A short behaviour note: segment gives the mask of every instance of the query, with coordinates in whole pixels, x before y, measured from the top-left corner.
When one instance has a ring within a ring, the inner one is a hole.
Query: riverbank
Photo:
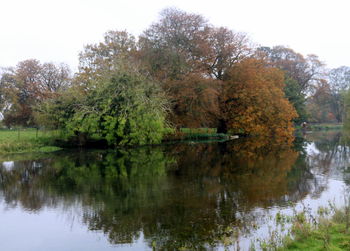
[[[325,207],[319,207],[317,212],[311,212],[309,208],[304,208],[300,213],[293,209],[294,212],[292,216],[279,213],[278,212],[274,218],[274,225],[273,230],[269,232],[269,237],[264,239],[257,239],[256,242],[259,245],[255,245],[249,249],[252,250],[275,251],[295,251],[306,250],[310,251],[329,250],[335,251],[350,250],[350,205],[339,208],[330,202],[329,205]]]
[[[59,131],[47,131],[32,129],[24,129],[16,130],[18,129],[8,130],[4,129],[0,131],[0,154],[22,153],[45,152],[52,152],[66,148],[71,148],[80,147],[83,145],[87,148],[108,148],[107,141],[99,139],[95,139],[88,141],[80,142],[78,136],[69,142],[65,139],[63,139]],[[229,140],[231,136],[227,134],[217,133],[215,128],[198,128],[194,129],[186,128],[182,128],[178,131],[167,135],[163,138],[163,143],[168,142],[188,141],[209,140]]]
[[[345,207],[341,209],[334,209],[330,208],[324,209],[320,209],[318,217],[311,217],[307,220],[304,214],[300,214],[293,219],[292,232],[294,235],[293,241],[290,237],[286,237],[284,247],[279,249],[280,251],[309,250],[350,250],[350,214],[349,207]],[[332,217],[327,215],[332,214]],[[332,209],[334,213],[331,213]]]
[[[32,129],[22,129],[18,130],[16,129],[10,130],[2,129],[0,132],[0,154],[15,153],[40,152],[51,152],[67,148],[81,147],[83,145],[88,148],[108,148],[107,140],[95,139],[88,141],[80,142],[79,137],[74,138],[68,143],[67,139],[62,139],[62,134],[58,131],[47,131]],[[164,136],[162,143],[194,141],[204,141],[202,140],[214,141],[218,140],[223,141],[232,139],[232,135],[230,134],[217,133],[216,128],[183,128],[172,132]],[[342,128],[342,124],[310,124],[308,129],[314,131],[329,130],[338,130]],[[301,129],[299,125],[296,129]]]
[[[216,128],[180,128],[180,129],[169,134],[164,137],[163,141],[167,142],[172,141],[179,141],[198,140],[226,140],[230,139],[230,134],[218,133]]]
[[[340,224],[334,223],[330,221],[328,224],[330,225],[326,230],[323,225],[322,229],[318,229],[310,232],[307,237],[303,236],[298,236],[296,240],[290,243],[280,250],[287,251],[294,251],[307,250],[311,251],[315,250],[330,250],[334,251],[339,250],[339,251],[344,250],[350,250],[350,234],[346,232],[345,224]]]

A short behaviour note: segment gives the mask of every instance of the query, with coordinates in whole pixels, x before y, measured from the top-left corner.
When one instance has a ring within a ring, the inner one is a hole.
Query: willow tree
[[[84,134],[90,138],[97,136],[107,140],[110,145],[136,145],[160,143],[166,130],[167,101],[160,87],[152,81],[138,73],[120,70],[113,72],[108,76],[94,82],[96,87],[86,93],[85,97],[77,107],[74,115],[67,124],[67,129],[74,134]]]

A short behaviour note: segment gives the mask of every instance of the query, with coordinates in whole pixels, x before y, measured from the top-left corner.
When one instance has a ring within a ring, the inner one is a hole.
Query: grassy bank
[[[306,236],[297,236],[295,241],[292,241],[283,248],[279,249],[282,250],[288,251],[305,250],[313,251],[326,250],[330,250],[334,251],[339,250],[350,250],[350,234],[346,230],[345,224],[337,223],[330,221],[325,224],[330,224],[326,230],[324,226],[322,228],[312,231]]]
[[[311,130],[315,131],[326,130],[335,130],[342,129],[343,125],[344,124],[331,124],[327,123],[329,124],[311,124],[310,126]]]
[[[338,130],[343,128],[343,124],[333,123],[323,123],[319,124],[308,124],[307,126],[307,130],[315,131],[330,130]],[[294,127],[298,130],[300,130],[302,129],[300,125],[298,125]]]
[[[17,153],[46,152],[56,151],[62,149],[58,146],[68,147],[81,146],[76,137],[72,140],[71,144],[67,144],[67,140],[62,138],[62,136],[59,131],[47,131],[32,129],[15,129],[11,130],[3,129],[0,132],[0,154]],[[187,128],[181,128],[181,129],[168,135],[167,134],[163,141],[184,141],[215,140],[224,140],[229,138],[229,135],[217,133],[215,128],[199,128],[195,129]],[[92,141],[85,142],[86,147],[101,147],[98,141],[90,140]]]
[[[175,141],[202,140],[224,140],[229,138],[229,134],[217,133],[217,132],[216,128],[182,128],[170,134],[165,137],[164,141]]]
[[[33,129],[21,129],[19,130],[0,130],[0,154],[14,153],[35,152],[50,152],[59,150],[60,148],[54,145],[55,139],[59,138],[58,132],[52,131],[44,131]]]
[[[269,238],[257,239],[251,250],[276,251],[296,251],[305,250],[312,251],[329,250],[333,251],[342,250],[350,250],[350,205],[346,206],[340,209],[329,203],[329,206],[325,207],[320,207],[316,212],[312,213],[307,209],[297,213],[294,209],[294,213],[292,216],[279,214],[278,212],[275,218],[275,225],[272,231],[269,232]]]
[[[313,218],[314,222],[307,221],[305,216],[300,219],[294,219],[292,230],[294,237],[293,239],[287,238],[286,237],[284,246],[278,250],[290,251],[299,250],[337,250],[350,250],[350,215],[349,206],[340,210],[335,208],[332,216],[328,217],[326,216],[333,209],[323,209],[324,213],[317,218]]]

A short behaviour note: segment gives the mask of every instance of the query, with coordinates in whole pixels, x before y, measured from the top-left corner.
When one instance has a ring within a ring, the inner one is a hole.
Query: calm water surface
[[[338,205],[343,204],[345,191],[350,183],[350,149],[344,136],[339,132],[322,132],[307,135],[296,139],[293,145],[277,145],[257,139],[246,139],[223,143],[193,143],[115,151],[60,152],[55,154],[31,155],[14,155],[3,158],[0,167],[0,250],[137,250],[174,250],[182,248],[220,250],[224,248],[246,250],[258,239],[266,238],[276,212],[291,213],[293,208],[301,209],[306,207],[313,210],[332,201]]]

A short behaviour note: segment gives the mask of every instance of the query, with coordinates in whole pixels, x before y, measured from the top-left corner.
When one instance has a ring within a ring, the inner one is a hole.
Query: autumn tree
[[[8,126],[16,125],[25,126],[32,126],[36,124],[33,118],[33,107],[38,103],[50,97],[60,90],[66,88],[70,82],[70,71],[67,65],[62,64],[58,65],[51,63],[47,63],[41,64],[38,60],[30,59],[18,63],[16,67],[8,68],[3,73],[0,80],[1,86],[1,91],[3,95],[3,108],[2,112],[4,117],[4,123]]]
[[[227,28],[223,27],[210,27],[207,42],[207,55],[204,62],[208,71],[210,77],[217,79],[222,80],[224,75],[228,69],[245,58],[250,55],[252,50],[249,45],[249,40],[246,34],[242,33],[235,32]]]
[[[324,64],[320,61],[316,55],[311,54],[306,57],[287,47],[281,46],[277,46],[273,47],[262,47],[258,48],[257,53],[268,61],[271,66],[281,69],[285,75],[285,93],[288,100],[292,103],[298,114],[298,117],[293,121],[297,123],[307,120],[306,105],[306,97],[318,80],[323,79],[325,76]]]
[[[320,61],[316,55],[311,54],[305,57],[301,54],[296,52],[288,47],[280,46],[276,46],[272,48],[268,47],[262,47],[258,48],[258,52],[263,52],[268,60],[272,66],[276,67],[284,71],[287,77],[293,79],[297,82],[299,86],[300,92],[306,93],[315,80],[316,81],[324,76],[324,64]]]
[[[317,83],[313,88],[313,90],[310,96],[307,101],[307,108],[309,113],[310,121],[319,123],[326,122],[338,122],[342,121],[342,115],[340,110],[341,106],[337,103],[340,102],[339,96],[333,91],[331,86],[329,82],[325,79],[320,79]]]
[[[350,67],[344,66],[339,67],[334,69],[331,69],[328,73],[328,83],[329,83],[332,96],[331,104],[332,110],[336,119],[338,122],[342,122],[345,116],[346,111],[345,106],[345,98],[346,94],[350,87]]]
[[[172,104],[171,121],[177,126],[189,127],[208,126],[217,126],[221,111],[218,106],[223,77],[227,70],[251,54],[251,50],[249,46],[249,40],[245,34],[236,32],[223,27],[215,27],[209,24],[206,19],[199,15],[185,12],[174,8],[162,10],[160,19],[144,32],[139,39],[139,44],[141,60],[147,72],[161,83],[163,88],[168,94]]]
[[[49,95],[53,93],[56,93],[69,87],[69,86],[71,82],[71,71],[68,65],[67,65],[63,63],[59,64],[49,63],[43,63],[40,68],[40,81],[39,81],[42,92],[46,92]]]
[[[183,79],[166,82],[163,86],[167,92],[172,107],[172,111],[169,115],[170,121],[178,127],[188,127],[192,128],[205,127],[216,127],[220,112],[219,101],[222,85],[222,81],[204,78],[198,74],[188,74]]]
[[[275,68],[266,66],[266,62],[258,59],[250,58],[242,61],[231,68],[225,76],[224,81],[223,94],[221,100],[221,107],[223,114],[223,119],[225,120],[228,130],[238,133],[253,135],[281,137],[290,137],[293,130],[292,119],[296,117],[297,115],[293,107],[284,96],[284,77],[283,72]]]
[[[175,8],[168,8],[161,11],[159,21],[153,24],[143,32],[139,39],[139,45],[142,57],[151,75],[162,81],[167,80],[176,80],[181,78],[188,73],[199,73],[205,70],[202,63],[206,56],[208,49],[207,39],[209,35],[209,25],[207,21],[203,16],[185,12]]]
[[[345,99],[350,86],[350,68],[345,66],[344,66],[333,69],[331,69],[327,72],[327,76],[323,79],[319,80],[313,87],[311,91],[308,99],[307,106],[310,117],[315,122],[336,122],[340,123],[343,122],[347,112]]]
[[[178,79],[188,74],[199,73],[204,74],[208,77],[222,80],[225,71],[233,65],[250,54],[249,40],[246,34],[236,32],[224,27],[213,27],[203,16],[171,8],[161,11],[161,16],[159,21],[151,25],[140,37],[139,42],[141,53],[152,75],[156,76],[159,80]]]

